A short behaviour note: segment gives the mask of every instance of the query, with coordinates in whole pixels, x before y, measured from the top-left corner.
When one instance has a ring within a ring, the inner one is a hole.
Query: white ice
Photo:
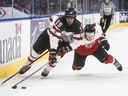
[[[85,66],[81,71],[77,72],[72,71],[72,68],[73,52],[71,52],[64,57],[59,63],[55,69],[51,72],[47,78],[41,78],[40,73],[41,72],[39,72],[21,84],[19,85],[17,89],[12,89],[9,87],[11,84],[8,85],[8,87],[6,86],[0,87],[0,96],[127,96],[128,94],[127,89],[128,91],[128,51],[127,53],[128,45],[128,29],[123,29],[119,30],[116,30],[107,34],[107,37],[110,43],[111,47],[109,51],[109,53],[113,55],[122,65],[123,66],[123,70],[122,72],[118,72],[115,67],[111,64],[107,65],[105,64],[99,63],[99,61],[92,56],[88,56]],[[27,87],[27,89],[21,89],[22,85]],[[23,78],[29,74],[27,74],[19,78]],[[15,80],[14,79],[13,84]]]

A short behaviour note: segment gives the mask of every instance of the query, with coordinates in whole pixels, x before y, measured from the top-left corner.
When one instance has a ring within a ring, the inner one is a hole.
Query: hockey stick
[[[12,78],[16,76],[18,73],[19,75],[19,72],[20,70],[14,74],[3,81],[0,86],[1,86]],[[31,61],[30,65],[37,61],[39,59],[43,56],[48,53],[48,50],[45,52],[32,62]]]
[[[48,62],[44,64],[35,71],[31,73],[31,74],[26,77],[22,79],[18,82],[14,84],[11,88],[16,89],[19,84],[20,84],[32,76],[36,73],[38,72],[45,67],[48,63]],[[58,63],[59,62],[61,58],[60,59],[55,62]]]
[[[19,84],[20,84],[29,78],[42,69],[48,64],[48,62],[46,63],[42,66],[37,69],[37,70],[33,72],[29,75],[26,77],[22,79],[18,82],[14,84],[11,88],[16,89]],[[56,63],[60,61],[61,57],[60,59],[56,61]],[[72,47],[69,45],[68,43],[68,47]]]
[[[43,68],[49,63],[45,63],[45,64],[32,73],[18,82],[11,87],[11,88],[16,89],[18,85],[26,80],[32,76]]]

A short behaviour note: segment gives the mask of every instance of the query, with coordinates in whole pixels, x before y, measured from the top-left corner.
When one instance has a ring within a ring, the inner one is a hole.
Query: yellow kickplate
[[[19,60],[18,60],[12,63],[2,66],[0,66],[0,79],[2,79],[12,75],[18,71],[25,63],[26,65],[27,59],[28,58],[24,58]],[[39,62],[43,62],[45,60],[46,61],[48,57],[48,52],[47,54],[38,59],[35,63],[34,61],[35,64],[39,64]]]
[[[114,24],[109,27],[107,31],[107,32],[111,32],[116,29],[116,30],[121,29],[128,29],[128,23],[120,23],[118,24]]]

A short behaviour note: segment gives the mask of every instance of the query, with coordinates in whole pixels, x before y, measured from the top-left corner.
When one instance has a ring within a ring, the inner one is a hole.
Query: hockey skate
[[[118,71],[122,71],[123,69],[121,64],[116,60],[114,64],[114,65],[117,69]]]
[[[73,64],[72,69],[75,70],[80,70],[84,67],[76,64]]]
[[[42,71],[41,76],[45,77],[48,76],[48,75],[52,69],[56,66],[55,64],[57,61],[56,56],[56,52],[53,48],[53,50],[50,50],[49,55],[49,62],[45,69]]]
[[[53,63],[52,64],[50,63],[45,67],[47,68],[43,68],[45,69],[41,72],[41,76],[46,77],[48,76],[50,72],[56,65]]]
[[[47,77],[50,72],[48,69],[49,68],[45,68],[41,73],[41,76],[46,77]]]

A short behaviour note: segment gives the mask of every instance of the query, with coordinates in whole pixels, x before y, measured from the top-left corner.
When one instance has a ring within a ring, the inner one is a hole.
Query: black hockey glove
[[[62,58],[64,54],[72,50],[72,48],[69,43],[70,42],[65,42],[64,40],[60,40],[58,43],[57,52],[57,54],[61,56]]]
[[[110,48],[110,46],[107,40],[103,40],[101,43],[103,48],[107,50],[107,52]]]
[[[49,52],[49,64],[53,64],[57,62],[56,53],[56,49],[50,49]]]

